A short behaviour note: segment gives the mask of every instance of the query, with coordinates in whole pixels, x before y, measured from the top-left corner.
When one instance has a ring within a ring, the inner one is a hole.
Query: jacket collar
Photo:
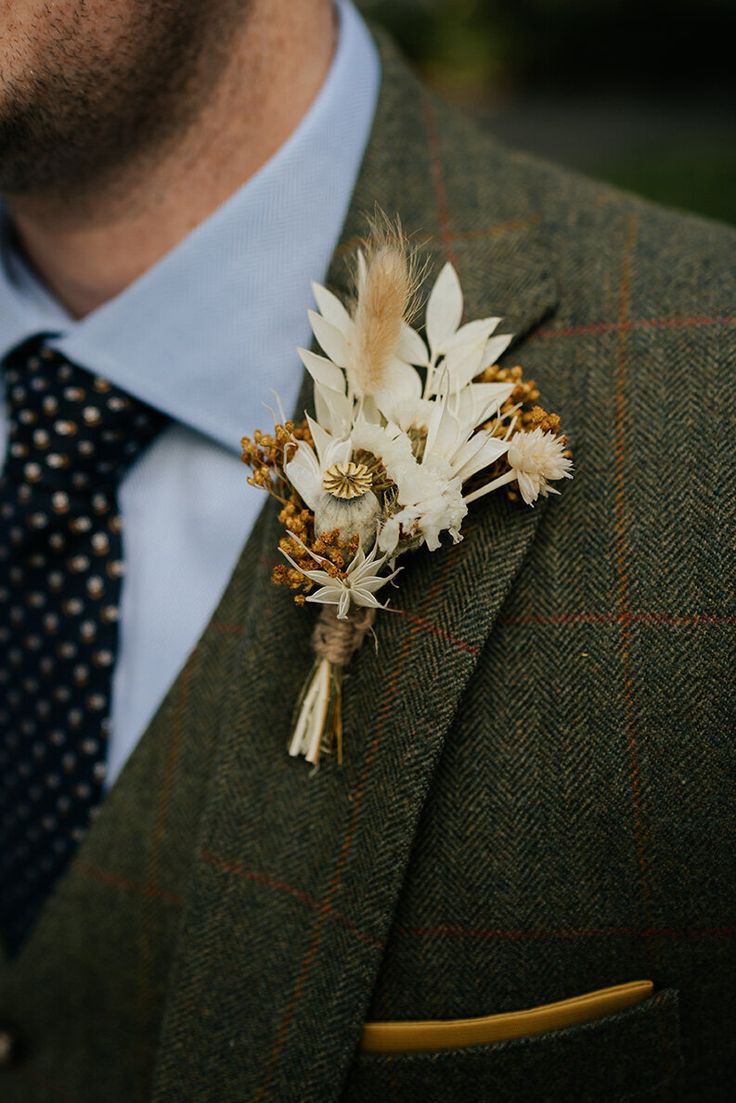
[[[359,1038],[406,870],[418,821],[448,731],[480,652],[531,543],[545,505],[527,509],[498,495],[481,501],[466,521],[464,542],[453,548],[417,554],[402,574],[396,614],[380,616],[377,651],[366,645],[355,659],[346,686],[344,767],[328,761],[316,772],[285,754],[292,708],[310,662],[311,617],[268,583],[279,531],[271,502],[260,532],[263,566],[253,586],[243,630],[239,685],[229,688],[230,706],[226,709],[165,1023],[154,1099],[161,1101],[207,1093],[217,1099],[336,1101]],[[555,295],[544,248],[520,196],[520,173],[507,156],[428,97],[385,42],[381,43],[384,81],[373,134],[329,280],[340,291],[347,286],[349,257],[376,202],[388,213],[400,212],[405,229],[421,241],[436,267],[449,253],[459,270],[470,312],[504,313],[520,338],[554,307]],[[498,184],[478,198],[488,173]]]

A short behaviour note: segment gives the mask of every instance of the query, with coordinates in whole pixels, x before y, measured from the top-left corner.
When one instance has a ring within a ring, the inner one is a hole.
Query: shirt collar
[[[0,244],[0,358],[21,341],[42,331],[55,335],[48,342],[75,363],[104,376],[128,392],[231,449],[238,450],[241,435],[264,421],[264,405],[274,406],[276,394],[288,412],[297,400],[302,372],[295,348],[310,341],[306,312],[311,303],[310,280],[324,280],[348,207],[372,124],[380,79],[380,65],[373,39],[349,0],[337,0],[340,26],[337,48],[328,76],[304,119],[277,153],[229,199],[157,263],[120,294],[81,320],[72,320],[15,253],[6,221]]]

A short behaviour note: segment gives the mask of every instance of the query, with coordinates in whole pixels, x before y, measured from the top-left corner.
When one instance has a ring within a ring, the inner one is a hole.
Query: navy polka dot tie
[[[7,356],[4,373],[10,440],[0,484],[0,928],[9,954],[17,951],[86,831],[103,794],[112,676],[118,645],[118,624],[123,568],[123,545],[116,490],[122,477],[165,423],[163,415],[66,360],[36,337]]]

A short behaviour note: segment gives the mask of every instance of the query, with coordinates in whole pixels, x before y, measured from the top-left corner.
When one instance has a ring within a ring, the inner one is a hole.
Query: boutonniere
[[[353,655],[372,631],[377,612],[389,609],[388,591],[394,586],[409,552],[439,549],[443,537],[457,544],[470,504],[502,488],[531,507],[538,497],[558,492],[551,483],[570,476],[571,460],[558,416],[542,409],[534,382],[525,380],[520,366],[500,367],[498,362],[514,335],[495,333],[502,319],[490,317],[463,323],[463,297],[457,273],[449,262],[441,270],[426,302],[424,337],[410,323],[417,313],[417,296],[424,274],[400,229],[384,219],[374,224],[366,248],[357,252],[354,301],[349,307],[323,286],[313,285],[318,311],[309,311],[311,327],[324,356],[305,349],[297,350],[314,383],[315,417],[276,425],[272,433],[242,438],[242,459],[251,470],[249,482],[270,492],[278,502],[285,533],[278,546],[284,561],[273,569],[273,582],[293,590],[295,603],[321,606],[311,641],[316,661],[297,704],[288,752],[317,765],[321,753],[335,750],[341,763],[343,675]]]

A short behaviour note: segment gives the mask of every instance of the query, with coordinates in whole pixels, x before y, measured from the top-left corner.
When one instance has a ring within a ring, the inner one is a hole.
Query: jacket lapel
[[[355,659],[345,686],[345,763],[341,770],[329,759],[316,771],[285,754],[292,709],[311,661],[309,641],[313,618],[268,582],[280,531],[271,502],[259,528],[261,565],[243,624],[236,684],[220,687],[228,697],[217,739],[217,753],[166,1016],[154,1098],[158,1101],[181,1099],[327,1101],[337,1099],[357,1043],[404,876],[417,823],[446,736],[479,653],[532,540],[544,506],[528,509],[496,494],[471,510],[460,546],[410,558],[392,602],[397,612],[378,616],[378,648],[366,645]],[[388,213],[400,212],[405,227],[438,263],[450,252],[459,269],[471,315],[492,310],[506,315],[521,336],[554,306],[553,286],[532,225],[525,222],[488,240],[452,238],[440,160],[441,117],[385,43],[382,96],[370,145],[329,281],[340,292],[347,284],[347,262],[376,202]],[[479,217],[493,220],[493,212],[477,204]],[[467,201],[472,204],[474,181],[469,179]]]

